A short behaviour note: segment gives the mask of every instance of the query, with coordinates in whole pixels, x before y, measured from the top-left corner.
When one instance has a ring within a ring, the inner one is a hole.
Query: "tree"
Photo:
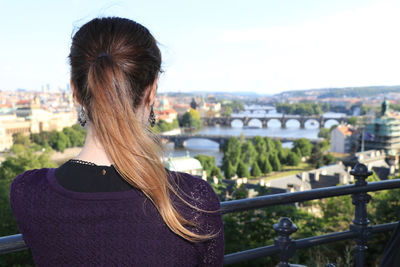
[[[200,161],[200,165],[201,164],[204,171],[206,171],[207,175],[207,177],[211,177],[213,172],[216,167],[217,169],[216,165],[215,158],[212,156],[202,155],[200,154],[195,156],[195,158]]]
[[[256,149],[259,155],[260,154],[267,152],[266,151],[266,145],[265,141],[262,137],[258,136],[256,136],[253,140],[253,141]]]
[[[247,165],[241,161],[240,161],[237,168],[237,173],[238,177],[242,178],[244,177],[248,177],[250,176]]]
[[[336,161],[334,156],[332,154],[328,153],[328,154],[323,155],[323,163],[324,165],[328,165],[332,164]]]
[[[290,166],[298,166],[301,160],[300,159],[297,154],[291,151],[292,152],[289,152],[286,158],[286,163]]]
[[[353,116],[348,119],[348,124],[352,125],[354,125],[352,126],[357,125],[358,121],[358,118],[355,116]]]
[[[273,139],[275,149],[279,151],[283,149],[281,141],[279,139],[275,139],[274,141]]]
[[[330,140],[330,130],[327,128],[321,128],[318,134],[318,137],[323,138],[329,140]]]
[[[256,150],[253,144],[250,140],[248,140],[242,144],[241,151],[242,151],[241,156],[241,160],[246,164],[250,166],[253,165],[253,162],[256,161],[258,155]]]
[[[264,162],[263,173],[267,174],[273,171],[273,169],[271,165],[268,157],[266,157]]]
[[[261,171],[256,161],[255,161],[252,166],[251,171],[251,175],[255,177],[257,177],[261,175]]]
[[[317,145],[316,145],[312,148],[312,152],[309,161],[315,168],[319,168],[320,167],[324,164],[323,159],[323,154],[319,146]]]
[[[193,109],[190,109],[190,110],[182,115],[182,117],[180,117],[179,122],[180,126],[185,127],[191,128],[200,129],[202,125],[202,120],[201,122],[200,116],[198,111]]]
[[[211,172],[211,175],[209,176],[214,177],[214,176],[217,177],[218,179],[222,179],[222,174],[221,169],[216,166],[214,166]]]
[[[223,159],[223,164],[225,164],[229,162],[233,165],[232,166],[236,167],[240,159],[241,153],[241,146],[239,140],[236,138],[231,138],[224,144],[223,149],[224,154]]]
[[[224,108],[223,115],[224,116],[228,117],[231,116],[231,115],[233,111],[231,106],[228,106]]]
[[[266,151],[269,153],[271,153],[275,151],[276,150],[274,141],[269,137],[264,137],[264,138],[266,145]]]
[[[297,139],[293,142],[293,146],[292,151],[295,152],[298,148],[302,156],[309,156],[311,155],[312,145],[308,139],[304,138],[299,138],[301,139]]]
[[[228,162],[225,169],[224,170],[224,174],[226,179],[231,179],[236,173],[236,169],[232,166],[231,162]]]
[[[24,146],[26,146],[30,145],[30,142],[29,137],[26,136],[21,133],[15,133],[17,134],[13,134],[13,144],[20,144]]]
[[[71,127],[65,127],[62,132],[68,137],[70,143],[70,147],[82,147],[84,144],[86,135],[86,131],[76,130],[75,128]]]
[[[274,153],[269,155],[269,161],[272,167],[273,171],[281,171],[281,164],[278,157],[276,153]]]

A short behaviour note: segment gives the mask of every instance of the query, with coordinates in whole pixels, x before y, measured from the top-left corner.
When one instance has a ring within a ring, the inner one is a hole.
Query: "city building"
[[[364,150],[384,150],[389,155],[398,155],[400,147],[400,116],[398,113],[394,113],[390,112],[389,107],[389,101],[383,101],[380,115],[374,119],[372,123],[367,124],[364,133]]]
[[[190,157],[188,153],[186,156],[180,157],[168,157],[164,162],[164,167],[171,171],[182,172],[190,174],[195,176],[199,176],[203,179],[206,180],[207,176],[205,170],[204,172],[200,162],[200,161],[196,159],[191,157]]]
[[[13,140],[12,135],[15,134],[19,133],[27,135],[30,133],[31,125],[31,123],[23,118],[19,118],[14,114],[9,114],[5,115],[0,115],[0,151],[2,151],[7,150],[11,148],[13,144]]]
[[[167,109],[165,110],[155,110],[154,112],[156,116],[156,120],[159,121],[159,120],[163,120],[169,123],[172,123],[177,117],[178,113],[173,109]]]
[[[355,152],[357,149],[358,138],[359,134],[356,128],[353,127],[349,125],[338,125],[338,126],[334,128],[331,132],[331,139],[330,137],[331,146],[330,151],[333,152],[342,153],[346,153]]]

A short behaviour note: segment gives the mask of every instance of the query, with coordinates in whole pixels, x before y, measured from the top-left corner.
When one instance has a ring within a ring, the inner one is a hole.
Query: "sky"
[[[37,91],[48,84],[52,90],[65,88],[69,81],[69,68],[67,59],[72,35],[82,25],[95,17],[118,16],[132,19],[146,26],[158,40],[163,56],[163,72],[159,82],[159,92],[188,92],[197,91],[220,92],[255,92],[261,94],[273,94],[288,90],[353,86],[400,85],[400,1],[380,0],[225,0],[174,0],[82,1],[0,0],[0,90],[13,90],[20,88]]]

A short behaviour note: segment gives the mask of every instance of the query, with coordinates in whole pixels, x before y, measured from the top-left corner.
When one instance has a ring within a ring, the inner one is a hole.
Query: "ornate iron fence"
[[[322,188],[299,192],[269,195],[245,199],[222,202],[221,207],[223,214],[262,208],[272,206],[345,195],[352,195],[352,202],[355,206],[355,214],[353,222],[348,231],[338,232],[296,240],[294,240],[289,236],[297,231],[297,227],[290,219],[285,217],[273,226],[278,235],[273,245],[266,246],[238,252],[230,254],[224,256],[224,265],[232,264],[268,256],[280,254],[280,267],[290,266],[289,261],[298,249],[306,248],[328,243],[344,240],[355,239],[356,243],[355,248],[355,266],[360,267],[365,265],[365,254],[367,250],[367,244],[368,240],[372,234],[387,232],[393,230],[397,222],[382,224],[373,226],[369,226],[366,207],[371,198],[368,192],[400,188],[400,179],[396,179],[369,183],[365,180],[372,174],[364,164],[357,164],[349,173],[355,177],[355,184]],[[27,249],[26,245],[21,234],[17,234],[9,236],[0,237],[0,254],[4,254]],[[327,266],[334,266],[331,263]]]

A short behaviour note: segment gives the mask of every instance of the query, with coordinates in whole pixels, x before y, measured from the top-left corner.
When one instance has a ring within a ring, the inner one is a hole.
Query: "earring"
[[[87,117],[85,111],[83,107],[81,107],[81,111],[80,109],[78,116],[78,121],[82,128],[83,127],[86,125],[87,121]]]
[[[151,108],[148,121],[149,121],[150,126],[153,127],[154,127],[156,121],[156,117],[155,116],[153,106],[155,105],[152,105]]]

